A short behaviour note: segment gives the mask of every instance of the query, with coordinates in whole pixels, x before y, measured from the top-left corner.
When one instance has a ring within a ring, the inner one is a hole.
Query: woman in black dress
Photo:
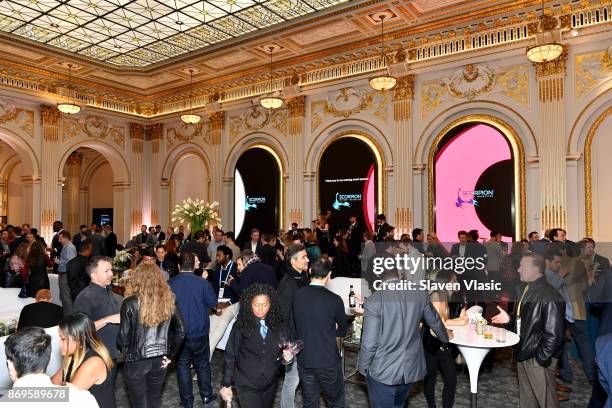
[[[78,312],[65,317],[59,325],[60,349],[64,359],[62,368],[56,372],[52,379],[53,383],[58,385],[71,384],[82,390],[89,390],[96,400],[100,408],[112,408],[116,407],[114,395],[113,384],[110,374],[113,364],[108,350],[97,336],[93,321],[86,314]]]
[[[283,329],[280,307],[278,303],[276,290],[269,285],[255,283],[246,289],[240,302],[240,312],[230,334],[225,351],[225,363],[220,394],[225,401],[233,399],[231,387],[233,377],[239,402],[242,407],[254,407],[269,408],[273,406],[282,358],[287,362],[293,361],[293,355],[289,350],[281,352],[279,345],[288,340]]]
[[[29,275],[27,287],[27,293],[29,297],[35,297],[38,291],[42,289],[49,289],[50,285],[46,267],[51,265],[47,255],[45,245],[41,242],[36,240],[31,244],[28,255],[26,259],[26,267]]]

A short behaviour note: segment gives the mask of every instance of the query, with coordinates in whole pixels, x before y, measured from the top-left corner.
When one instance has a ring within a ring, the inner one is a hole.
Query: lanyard
[[[520,313],[522,305],[522,302],[526,294],[529,287],[529,285],[527,285],[523,291],[521,298],[517,307],[517,317],[520,317]]]
[[[222,287],[221,285],[223,282],[223,288],[227,283],[227,281],[229,277],[229,272],[231,268],[233,261],[230,261],[228,264],[226,269],[225,269],[221,266],[220,270],[219,281],[219,285],[220,289]],[[228,270],[228,274],[226,276],[225,280],[222,281],[223,272]]]

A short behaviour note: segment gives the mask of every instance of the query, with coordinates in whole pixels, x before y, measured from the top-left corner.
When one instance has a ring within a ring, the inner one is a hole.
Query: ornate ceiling
[[[0,30],[40,43],[80,54],[96,60],[120,66],[145,66],[247,34],[347,2],[349,0],[209,0],[205,1],[179,0],[161,1],[149,0],[5,0],[0,3]]]
[[[367,75],[380,69],[380,24],[376,16],[385,12],[385,38],[396,75],[401,75],[423,64],[427,65],[451,55],[472,53],[484,48],[508,46],[523,49],[530,40],[540,12],[541,0],[215,0],[195,3],[189,0],[0,0],[0,88],[17,89],[53,103],[68,95],[68,63],[73,65],[72,87],[84,105],[147,118],[173,114],[185,109],[187,97],[192,96],[194,107],[218,109],[220,104],[255,97],[269,91],[269,46],[274,50],[274,89],[292,88],[292,92],[325,81],[337,81],[350,76]],[[612,0],[545,0],[546,12],[560,17],[566,30],[577,27],[583,34],[602,25],[612,26]],[[283,3],[287,8],[282,20],[246,18],[247,13],[282,8]],[[230,31],[218,28],[221,21],[247,22],[250,31]],[[212,28],[228,35],[222,38],[194,34]],[[219,15],[204,15],[198,12],[213,6]],[[65,41],[73,37],[81,44],[72,49]],[[190,86],[189,69],[194,69],[193,93]],[[181,46],[179,38],[197,42]],[[93,54],[101,47],[111,54]],[[159,34],[147,30],[151,27],[159,27]],[[181,17],[190,24],[175,24]],[[523,33],[514,39],[510,34]],[[297,9],[305,12],[300,18]],[[492,37],[505,39],[493,42]]]

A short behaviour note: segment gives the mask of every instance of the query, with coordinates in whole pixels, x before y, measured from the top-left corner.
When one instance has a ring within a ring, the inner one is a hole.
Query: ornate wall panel
[[[234,143],[243,135],[260,130],[265,130],[271,128],[275,129],[286,136],[287,134],[287,109],[281,109],[272,111],[257,105],[235,115],[230,116],[229,123],[229,127],[230,145]]]
[[[576,98],[579,99],[583,97],[604,80],[612,78],[612,46],[606,50],[598,51],[575,56],[575,88]]]

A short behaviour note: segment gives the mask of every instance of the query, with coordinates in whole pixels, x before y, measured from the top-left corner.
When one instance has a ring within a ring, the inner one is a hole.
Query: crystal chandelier
[[[71,80],[71,76],[72,64],[68,64],[69,70],[69,83],[68,87],[69,95],[69,101],[60,103],[57,104],[57,107],[60,112],[67,114],[76,114],[80,112],[81,108],[80,106],[72,102],[74,99],[72,95],[73,93]]]
[[[385,67],[385,74],[374,77],[369,80],[370,85],[374,90],[381,91],[390,90],[396,85],[397,79],[389,74],[388,67]],[[379,18],[381,22],[381,63],[385,65],[384,40],[384,24],[385,14],[380,14]]]
[[[193,113],[192,99],[193,87],[193,69],[189,69],[190,75],[190,90],[189,103],[190,107],[189,109],[189,113],[185,113],[180,116],[181,121],[187,124],[194,124],[198,123],[202,118],[198,115]]]
[[[272,92],[263,96],[260,100],[260,105],[267,109],[277,109],[281,107],[283,103],[283,99],[280,97],[279,92]],[[272,87],[272,57],[273,47],[271,46],[269,47],[270,57],[270,67],[269,88],[271,91]]]
[[[526,55],[529,60],[534,63],[541,63],[551,61],[556,59],[563,53],[563,47],[560,42],[561,32],[557,30],[558,20],[552,16],[548,16],[544,14],[544,0],[542,0],[542,14],[539,20],[538,32],[535,35],[535,45],[528,47]]]

